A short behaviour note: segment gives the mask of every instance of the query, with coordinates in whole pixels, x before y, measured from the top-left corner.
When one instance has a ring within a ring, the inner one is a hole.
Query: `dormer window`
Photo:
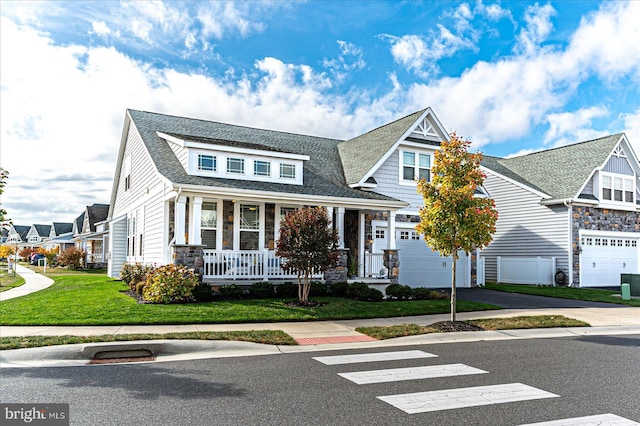
[[[217,169],[217,161],[216,157],[212,155],[198,154],[198,170],[203,171],[211,171],[215,172]]]
[[[267,161],[254,160],[254,175],[257,176],[270,176],[271,174],[271,163]]]
[[[236,174],[244,174],[245,172],[244,163],[244,159],[242,158],[236,158],[231,157],[227,158],[227,173]]]
[[[281,163],[280,166],[280,177],[286,179],[295,179],[296,177],[296,168],[294,164]]]
[[[427,154],[410,151],[401,151],[401,180],[407,182],[414,182],[423,178],[429,183],[430,180],[431,155]]]

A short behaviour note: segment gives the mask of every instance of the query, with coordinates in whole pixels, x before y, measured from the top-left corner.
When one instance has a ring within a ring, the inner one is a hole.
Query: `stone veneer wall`
[[[185,266],[189,268],[193,268],[198,276],[200,281],[202,280],[204,262],[203,259],[203,246],[199,245],[174,245],[172,248],[173,265],[178,265]]]
[[[338,249],[339,256],[338,263],[336,267],[325,272],[324,275],[325,284],[331,284],[331,283],[347,281],[348,275],[348,255],[349,249]]]
[[[579,230],[592,230],[622,232],[640,232],[640,214],[637,212],[605,209],[590,207],[574,206],[572,220],[572,243],[574,284],[580,284],[580,258],[578,248],[580,243],[579,234]]]

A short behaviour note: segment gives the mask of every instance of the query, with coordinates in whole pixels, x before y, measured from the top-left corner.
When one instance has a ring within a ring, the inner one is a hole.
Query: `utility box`
[[[630,286],[628,283],[625,283],[621,284],[621,296],[622,300],[627,300],[627,301],[631,299],[630,296]]]
[[[621,274],[621,284],[627,283],[630,287],[630,295],[633,296],[640,297],[640,274]]]

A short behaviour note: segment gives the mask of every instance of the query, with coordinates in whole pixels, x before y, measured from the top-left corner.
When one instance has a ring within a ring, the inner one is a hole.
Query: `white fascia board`
[[[406,144],[412,143],[403,140],[409,135],[410,135],[416,124],[416,123],[421,122],[429,115],[431,116],[444,134],[447,134],[443,127],[433,113],[429,106],[423,113],[401,136],[393,145],[364,176],[355,186],[362,186],[386,161],[395,151],[401,143]],[[416,144],[417,146],[424,147],[422,144]]]
[[[396,210],[407,207],[408,203],[401,201],[392,201],[324,196],[264,191],[256,191],[237,188],[219,188],[207,186],[189,185],[174,185],[176,192],[180,187],[183,195],[191,195],[219,197],[223,197],[229,199],[238,199],[261,202],[328,205],[349,208],[359,208],[385,210]]]
[[[502,179],[534,194],[539,196],[544,199],[551,199],[550,195],[537,190],[515,180],[501,174],[491,169],[484,166],[480,166],[480,169],[486,173],[489,173]]]
[[[619,144],[623,142],[626,146],[631,154],[633,159],[631,166],[633,167],[636,172],[636,175],[640,175],[640,161],[637,156],[637,154],[634,150],[632,145],[631,144],[628,140],[625,134],[622,134],[622,135],[620,139]]]
[[[169,142],[176,144],[182,147],[188,148],[201,149],[210,151],[227,152],[239,154],[290,159],[295,160],[306,161],[310,160],[310,156],[306,155],[282,152],[236,147],[226,146],[221,144],[213,146],[210,144],[182,139],[167,134],[162,132],[156,132],[158,136]]]
[[[113,181],[110,201],[110,205],[107,218],[109,219],[112,217],[115,204],[116,197],[116,193],[118,189],[120,177],[120,174],[124,157],[124,153],[126,144],[128,137],[129,130],[132,121],[128,109],[126,112],[120,144],[117,160],[116,168]],[[75,220],[74,223],[75,226]]]

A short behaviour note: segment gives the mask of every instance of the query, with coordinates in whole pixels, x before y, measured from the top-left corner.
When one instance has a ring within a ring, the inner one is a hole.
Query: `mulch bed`
[[[481,327],[467,323],[463,321],[441,321],[428,325],[429,328],[433,328],[441,332],[446,332],[469,331],[484,331],[485,329]]]

